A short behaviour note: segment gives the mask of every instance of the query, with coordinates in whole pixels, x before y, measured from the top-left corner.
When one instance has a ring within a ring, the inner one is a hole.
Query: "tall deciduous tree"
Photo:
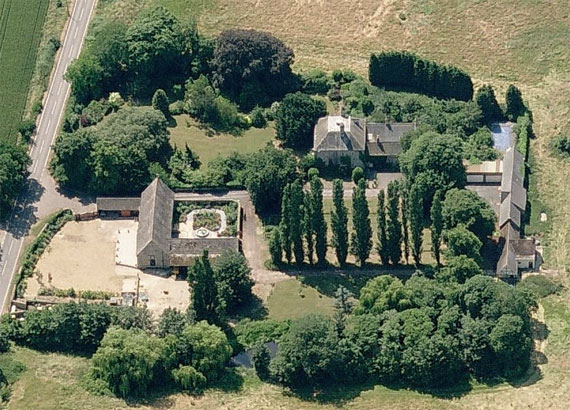
[[[385,194],[384,190],[380,190],[378,196],[377,224],[377,237],[378,235],[377,250],[381,260],[384,265],[386,265],[389,263],[388,244],[386,228],[386,213]]]
[[[275,114],[275,122],[276,136],[286,147],[290,147],[296,149],[305,149],[312,146],[313,138],[313,129],[318,119],[326,115],[326,106],[324,102],[313,98],[303,93],[297,92],[298,93],[289,94],[282,100]]]
[[[344,194],[342,180],[336,178],[333,182],[333,209],[331,215],[331,227],[333,236],[332,240],[336,255],[340,266],[345,266],[349,246],[348,233],[348,219],[347,210],[344,201]]]
[[[409,211],[410,213],[409,207],[411,206],[409,203],[409,186],[405,180],[400,182],[399,188],[400,190],[401,212],[402,238],[405,262],[407,265],[410,251],[409,246],[410,248],[409,228],[410,230]]]
[[[252,289],[254,282],[251,276],[251,269],[245,256],[242,253],[229,249],[223,252],[216,260],[213,269],[215,279],[218,291],[218,296],[227,310],[249,303],[252,297]]]
[[[223,318],[225,306],[218,294],[218,288],[215,279],[214,272],[211,266],[208,256],[208,251],[205,250],[201,257],[197,258],[188,275],[188,281],[191,287],[191,306],[196,315],[196,320],[205,320],[209,323],[219,325],[223,323]]]
[[[433,203],[431,209],[431,230],[432,252],[435,259],[438,267],[441,265],[441,246],[443,227],[442,207],[441,200],[441,196],[440,192],[437,192],[434,197]]]
[[[387,233],[388,253],[391,264],[397,265],[400,261],[401,257],[402,227],[399,218],[399,209],[400,199],[398,186],[397,182],[393,181],[388,184],[387,195]]]
[[[366,183],[364,179],[361,179],[353,192],[352,201],[353,211],[352,215],[353,221],[353,231],[351,239],[351,253],[355,256],[358,263],[361,268],[365,266],[366,261],[369,257],[372,246],[372,234],[368,203],[366,197]]]
[[[476,193],[472,191],[464,189],[452,189],[448,191],[442,204],[442,216],[445,229],[451,229],[461,224],[471,231],[484,243],[487,237],[491,236],[495,228],[496,219],[496,215],[492,208]]]
[[[293,245],[293,253],[295,257],[295,261],[297,265],[302,265],[304,258],[303,235],[303,212],[304,194],[302,186],[299,180],[296,180],[291,186],[291,206],[290,208],[291,212],[289,219],[291,228],[290,232],[292,245]]]
[[[451,230],[445,230],[445,238],[447,246],[447,250],[449,257],[455,257],[464,255],[480,263],[481,263],[481,256],[480,251],[482,247],[482,242],[477,237],[477,236],[470,231],[463,225],[459,225]]]
[[[315,235],[313,216],[312,192],[304,194],[303,227],[305,239],[305,242],[307,246],[307,255],[310,265],[313,265],[314,261]]]
[[[327,241],[327,225],[324,217],[323,202],[323,184],[318,176],[313,176],[310,183],[311,187],[310,195],[312,207],[312,225],[315,237],[315,248],[318,264],[322,266],[326,263]]]
[[[412,253],[416,267],[417,267],[421,264],[421,260],[423,237],[423,200],[421,192],[416,185],[412,185],[409,192],[409,213],[411,237],[412,249]]]
[[[272,262],[275,266],[279,266],[282,262],[282,257],[283,253],[281,237],[281,231],[279,227],[275,227],[271,234],[269,245],[269,250],[271,257]]]
[[[24,146],[9,143],[5,140],[0,140],[0,215],[5,215],[18,195],[27,174],[27,170],[30,163],[30,159]]]

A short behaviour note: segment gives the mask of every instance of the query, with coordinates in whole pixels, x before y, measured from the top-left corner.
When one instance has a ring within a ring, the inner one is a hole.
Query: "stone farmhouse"
[[[210,256],[214,258],[228,248],[238,252],[241,248],[240,238],[236,237],[206,237],[180,238],[174,232],[173,217],[175,205],[177,201],[175,193],[157,177],[151,183],[142,193],[140,198],[97,198],[97,211],[100,217],[138,217],[138,225],[136,243],[136,250],[137,268],[142,269],[168,269],[172,268],[176,271],[183,270],[194,263],[195,258],[201,256],[204,250],[208,251]],[[238,204],[238,227],[240,222],[239,202]]]
[[[401,139],[405,134],[416,129],[416,123],[369,123],[364,119],[348,116],[337,115],[323,117],[319,119],[314,131],[313,151],[318,159],[323,160],[325,164],[339,164],[343,161],[350,161],[351,168],[357,167],[378,166],[385,164],[396,164],[398,155],[402,152]]]

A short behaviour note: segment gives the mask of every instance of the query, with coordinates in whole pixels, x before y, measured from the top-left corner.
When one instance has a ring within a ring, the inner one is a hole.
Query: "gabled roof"
[[[518,265],[517,263],[514,249],[512,245],[512,241],[507,240],[504,246],[503,251],[497,265],[497,276],[503,276],[518,275]]]
[[[501,228],[509,221],[513,223],[517,228],[521,228],[521,212],[514,204],[512,200],[512,194],[509,194],[503,201],[500,206],[499,213],[499,227]]]
[[[536,254],[536,247],[533,239],[517,239],[511,241],[516,258],[534,258]]]
[[[138,211],[140,204],[140,198],[133,198],[127,197],[123,198],[115,197],[97,197],[96,200],[97,211]]]
[[[397,156],[402,152],[401,141],[402,137],[409,132],[415,130],[417,124],[413,123],[367,123],[367,145],[370,156]]]
[[[318,152],[321,151],[364,151],[365,147],[365,143],[366,121],[358,118],[339,116],[327,116],[319,119],[314,131],[314,139],[313,150]]]
[[[516,185],[523,187],[524,179],[524,158],[516,149],[511,147],[505,153],[503,159],[503,176],[501,184],[501,192],[512,192]]]
[[[152,182],[142,193],[141,198],[139,212],[139,224],[137,232],[137,256],[152,242],[161,249],[165,254],[169,252],[169,244],[172,234],[172,221],[173,215],[174,193],[157,177]]]

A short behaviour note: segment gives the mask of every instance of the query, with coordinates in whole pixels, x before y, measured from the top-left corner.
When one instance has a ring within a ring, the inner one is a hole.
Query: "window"
[[[155,257],[154,255],[150,255],[150,262],[150,266],[156,266],[156,262]]]

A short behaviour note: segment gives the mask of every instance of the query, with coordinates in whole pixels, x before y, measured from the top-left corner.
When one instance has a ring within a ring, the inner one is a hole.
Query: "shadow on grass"
[[[252,300],[246,305],[240,307],[233,311],[231,315],[231,319],[237,321],[248,318],[254,320],[262,320],[268,317],[268,310],[264,305],[262,300],[257,296],[253,294]]]

